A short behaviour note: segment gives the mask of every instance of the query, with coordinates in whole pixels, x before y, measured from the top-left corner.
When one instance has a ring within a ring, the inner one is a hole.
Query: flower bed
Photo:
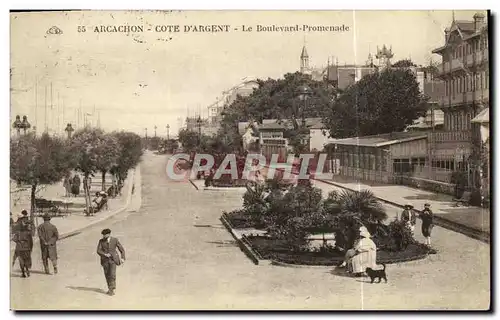
[[[273,260],[289,264],[304,265],[335,266],[344,260],[344,253],[335,249],[311,251],[294,252],[290,251],[285,241],[262,236],[248,236],[247,239],[253,250],[259,253],[263,259]],[[411,261],[425,258],[430,253],[428,248],[420,244],[411,244],[403,251],[377,251],[377,263],[380,264],[382,263],[387,264]]]
[[[263,225],[258,225],[253,221],[248,213],[243,210],[238,210],[229,213],[225,213],[224,216],[226,220],[230,223],[233,228],[238,229],[245,229],[249,228],[262,229],[266,227]]]

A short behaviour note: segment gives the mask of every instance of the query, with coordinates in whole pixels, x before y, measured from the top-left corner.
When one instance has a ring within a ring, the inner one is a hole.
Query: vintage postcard
[[[76,10],[72,11],[10,12],[10,93],[11,97],[10,182],[10,297],[12,310],[489,310],[491,304],[489,87],[490,83],[489,11],[118,11]]]

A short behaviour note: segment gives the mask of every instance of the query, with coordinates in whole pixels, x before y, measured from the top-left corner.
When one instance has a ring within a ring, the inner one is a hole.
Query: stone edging
[[[221,214],[220,220],[236,241],[238,245],[240,248],[254,264],[258,265],[265,261],[269,261],[268,260],[264,260],[252,249],[247,241],[244,241],[244,236],[242,237],[238,237],[229,221],[226,218],[224,213],[222,216]]]

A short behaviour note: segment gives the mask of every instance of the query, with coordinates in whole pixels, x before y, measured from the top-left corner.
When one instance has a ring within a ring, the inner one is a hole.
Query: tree
[[[96,152],[97,156],[96,161],[96,165],[97,169],[101,172],[102,176],[102,191],[106,191],[105,183],[105,179],[106,173],[110,171],[113,168],[117,166],[119,159],[121,155],[121,147],[117,139],[114,135],[110,134],[102,134],[97,141]]]
[[[373,135],[401,131],[419,117],[425,115],[427,109],[426,98],[420,93],[418,84],[414,75],[410,70],[398,69],[387,69],[382,72],[368,75],[355,84],[347,88],[333,104],[324,122],[328,126],[331,137],[342,138],[356,136]]]
[[[185,151],[194,151],[199,143],[200,138],[197,133],[191,130],[183,129],[182,128],[179,132],[178,137],[179,135],[179,141]]]
[[[84,176],[83,183],[87,214],[90,214],[91,201],[90,198],[90,177],[95,175],[95,173],[99,171],[99,159],[100,161],[99,153],[103,151],[103,147],[102,142],[104,134],[103,130],[87,127],[76,132],[71,139],[71,147],[70,145],[71,153],[75,156],[76,162],[76,170],[81,172]]]
[[[117,161],[116,165],[111,170],[112,174],[116,175],[118,179],[120,186],[126,178],[129,170],[133,168],[138,164],[143,153],[142,148],[142,140],[140,136],[134,133],[121,131],[122,132],[113,132],[113,135],[116,139],[119,145],[120,154]]]
[[[322,81],[315,81],[308,75],[297,72],[285,74],[283,78],[277,79],[257,80],[259,87],[254,90],[252,94],[246,97],[238,96],[232,104],[224,108],[221,126],[220,134],[231,140],[230,144],[237,146],[242,145],[241,141],[241,137],[238,131],[238,122],[255,121],[260,124],[266,119],[288,120],[292,120],[291,132],[287,135],[292,136],[303,132],[300,131],[302,118],[315,117],[321,117],[325,116],[327,111],[331,109],[332,100],[337,96],[337,90],[326,82]],[[305,103],[299,99],[299,88],[304,85],[311,89],[311,93]]]
[[[365,226],[371,231],[376,231],[376,226],[381,224],[387,217],[385,210],[378,200],[370,190],[353,191],[345,190],[340,193],[330,193],[328,197],[323,204],[323,208],[327,214],[334,219],[338,230],[335,236],[337,246],[346,249],[352,248],[360,226]]]
[[[417,67],[417,65],[413,63],[410,59],[403,59],[394,63],[391,67],[394,68],[404,68]]]
[[[31,206],[31,220],[35,211],[35,199],[37,186],[44,184],[51,184],[59,182],[69,173],[73,163],[71,156],[67,149],[67,144],[62,140],[44,133],[39,138],[32,134],[23,135],[17,139],[11,140],[10,147],[10,178],[21,184],[27,184],[31,186],[31,194],[30,198]]]

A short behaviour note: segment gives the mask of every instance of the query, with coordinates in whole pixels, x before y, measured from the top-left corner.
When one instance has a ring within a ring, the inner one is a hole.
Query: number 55
[[[86,32],[86,30],[85,26],[78,26],[78,32]]]

